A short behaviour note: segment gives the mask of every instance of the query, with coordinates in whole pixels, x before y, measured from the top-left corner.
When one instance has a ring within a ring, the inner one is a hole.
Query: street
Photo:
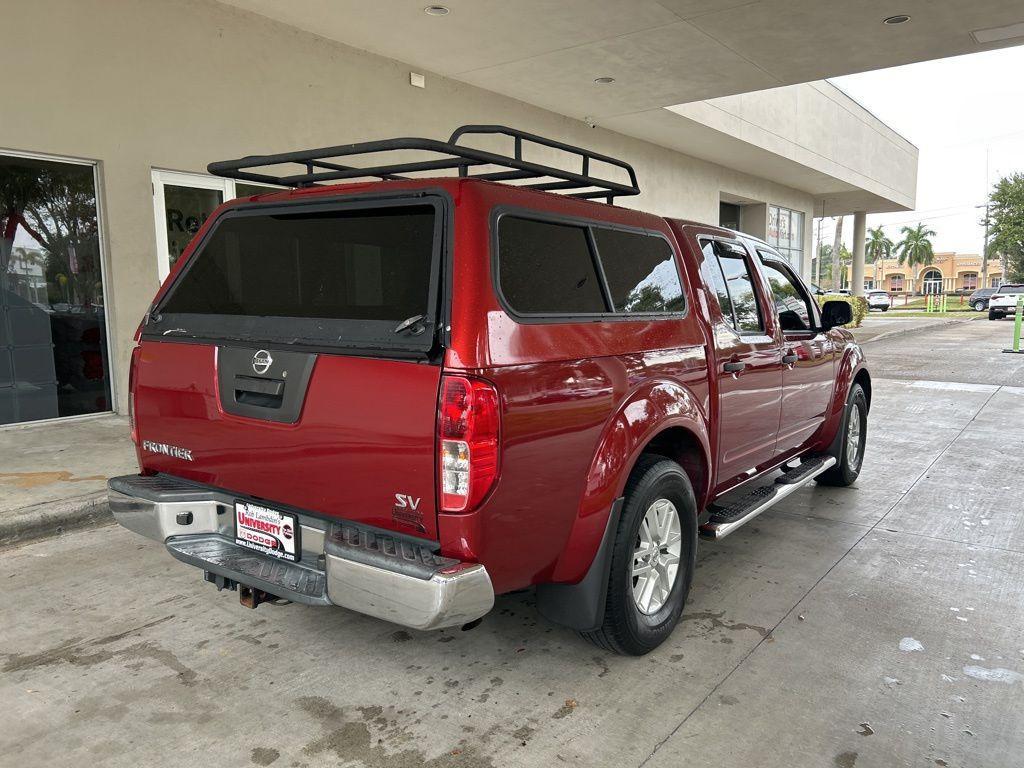
[[[7,550],[0,559],[6,597],[0,610],[0,698],[7,712],[0,734],[0,764],[15,766],[322,766],[747,766],[1014,766],[1024,751],[1020,714],[1024,692],[1024,519],[1021,515],[1024,436],[1004,428],[1024,419],[1024,390],[1018,360],[995,349],[1009,343],[1011,324],[977,321],[867,343],[865,350],[876,379],[865,468],[855,487],[805,489],[721,543],[701,543],[697,574],[682,623],[668,643],[642,659],[611,656],[537,616],[530,592],[500,597],[493,612],[473,631],[413,632],[339,609],[263,606],[252,612],[165,553],[162,547],[115,526],[94,528]]]

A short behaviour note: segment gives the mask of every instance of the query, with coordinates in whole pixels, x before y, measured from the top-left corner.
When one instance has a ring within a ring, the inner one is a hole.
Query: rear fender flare
[[[672,380],[655,380],[634,391],[609,419],[596,445],[579,509],[561,556],[552,573],[551,581],[575,583],[585,576],[602,542],[613,504],[622,494],[633,466],[649,442],[664,430],[680,427],[691,433],[700,447],[707,468],[712,467],[706,414],[699,398],[683,385]],[[706,495],[706,488],[693,488],[698,501]]]

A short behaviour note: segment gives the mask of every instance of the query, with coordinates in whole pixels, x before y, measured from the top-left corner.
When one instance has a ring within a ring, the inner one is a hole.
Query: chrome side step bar
[[[708,509],[711,514],[709,520],[699,528],[700,536],[705,539],[720,540],[753,519],[772,506],[806,485],[819,475],[836,464],[836,458],[832,456],[820,456],[802,461],[799,465],[787,471],[776,479],[774,485],[758,487],[746,495],[725,506],[711,505]]]

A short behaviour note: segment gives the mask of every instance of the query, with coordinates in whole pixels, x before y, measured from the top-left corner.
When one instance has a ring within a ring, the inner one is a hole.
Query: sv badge
[[[414,497],[408,494],[397,493],[393,495],[395,502],[392,511],[392,519],[396,523],[409,526],[422,533],[426,532],[426,528],[423,522],[423,514],[418,510],[422,497]]]
[[[395,495],[396,507],[402,509],[410,509],[414,511],[418,509],[421,500],[420,496],[415,498],[410,495],[396,493]]]

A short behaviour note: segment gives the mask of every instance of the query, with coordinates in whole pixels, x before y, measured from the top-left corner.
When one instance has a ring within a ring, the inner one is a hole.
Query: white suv
[[[995,294],[989,298],[988,313],[989,320],[996,320],[1015,313],[1018,299],[1024,292],[1024,284],[1005,284],[1000,286]]]
[[[869,310],[874,309],[879,309],[886,312],[892,305],[892,300],[890,296],[887,292],[879,290],[871,290],[866,293],[866,299],[868,304]]]

